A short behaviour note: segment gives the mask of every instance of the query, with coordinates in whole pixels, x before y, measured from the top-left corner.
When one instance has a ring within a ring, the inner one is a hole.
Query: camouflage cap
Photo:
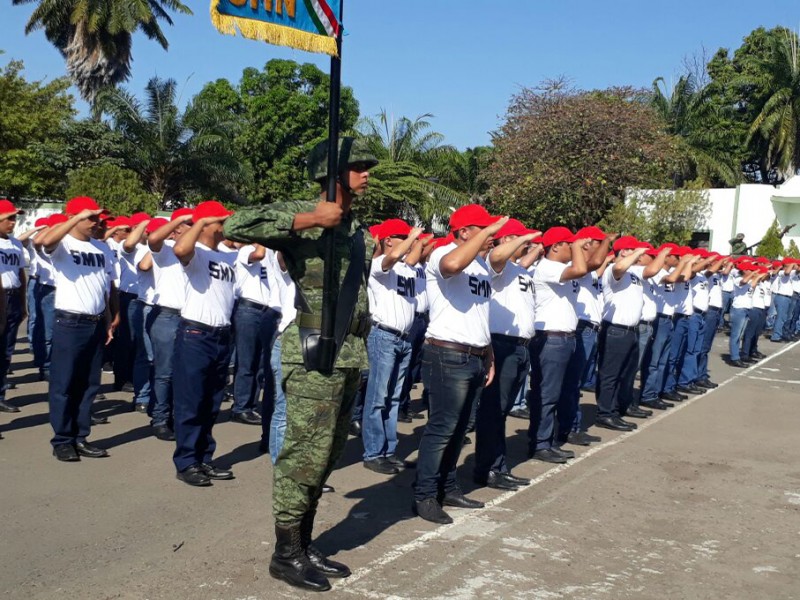
[[[344,171],[348,166],[358,163],[365,163],[368,169],[376,166],[379,162],[362,140],[351,137],[341,137],[338,144],[339,150],[338,164],[340,173]],[[322,181],[327,177],[328,141],[324,140],[316,145],[308,155],[307,162],[309,177],[310,181]]]

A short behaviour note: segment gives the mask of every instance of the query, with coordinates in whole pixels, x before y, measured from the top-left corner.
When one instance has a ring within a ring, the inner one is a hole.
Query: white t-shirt
[[[186,274],[178,258],[174,253],[175,241],[166,239],[159,252],[151,251],[153,262],[154,291],[153,298],[153,304],[181,311],[185,303],[187,281]]]
[[[254,245],[247,245],[240,248],[236,256],[237,282],[236,296],[277,310],[281,309],[280,294],[275,281],[274,264],[271,258],[275,251],[267,249],[264,259],[252,263],[248,260],[250,255],[256,250]]]
[[[536,266],[533,276],[535,295],[535,330],[540,331],[549,331],[572,332],[576,331],[578,319],[575,309],[575,301],[573,297],[577,296],[578,288],[573,285],[572,281],[561,282],[560,278],[564,271],[568,268],[567,264],[554,261],[543,257]]]
[[[577,289],[577,293],[570,296],[575,302],[574,308],[578,319],[590,322],[599,326],[602,317],[603,299],[602,283],[598,277],[596,272],[591,272],[576,280],[572,280],[572,286]]]
[[[535,297],[533,279],[526,269],[508,260],[501,274],[495,273],[491,267],[491,263],[487,261],[492,279],[492,289],[489,316],[490,333],[499,334],[523,338],[531,338],[534,334]]]
[[[19,288],[21,284],[19,273],[20,269],[23,269],[25,264],[25,251],[21,243],[15,238],[4,238],[0,237],[0,277],[3,289],[7,290]]]
[[[753,290],[752,303],[752,307],[761,309],[766,308],[766,292],[764,284],[767,282],[759,282]]]
[[[786,275],[781,271],[775,279],[772,285],[772,291],[777,294],[786,296],[790,296],[793,294],[792,279],[791,275]]]
[[[489,270],[484,260],[479,255],[459,274],[446,278],[441,273],[439,268],[441,259],[458,246],[454,243],[433,250],[426,267],[427,288],[429,301],[430,321],[427,331],[427,336],[434,339],[479,347],[484,347],[490,345],[489,317],[491,289]]]
[[[295,319],[297,312],[295,305],[296,293],[296,286],[294,282],[286,271],[281,270],[279,262],[277,260],[277,256],[273,252],[276,268],[276,284],[278,287],[282,313],[281,320],[278,326],[279,333],[282,333]]]
[[[416,302],[416,274],[415,270],[401,261],[396,262],[388,271],[383,271],[382,267],[383,255],[372,259],[368,284],[369,308],[373,321],[381,325],[403,332],[408,332],[414,322]]]
[[[417,264],[414,268],[416,276],[416,312],[421,313],[429,312],[429,305],[427,291],[427,281],[425,271],[425,266],[421,264]]]
[[[723,304],[722,289],[722,277],[724,276],[717,273],[713,273],[708,277],[709,287],[709,307],[722,308]]]
[[[137,258],[141,248],[146,246],[140,243],[132,252],[126,252],[123,244],[118,244],[118,253],[120,269],[120,292],[135,294],[138,298],[139,292],[139,274],[137,266],[138,262]]]
[[[709,283],[708,278],[699,272],[691,281],[692,295],[693,309],[699,311],[704,312],[708,310],[709,302]]]
[[[721,283],[723,292],[729,292],[727,293],[733,292],[734,288],[734,277],[733,272],[726,275],[722,275]]]
[[[55,286],[55,272],[49,257],[45,254],[43,249],[41,246],[37,247],[34,244],[34,260],[39,283],[42,285]]]
[[[693,314],[691,287],[691,281],[679,281],[668,286],[664,286],[666,303],[672,307],[674,313],[688,315]]]
[[[643,289],[643,306],[641,320],[649,323],[655,320],[659,311],[660,302],[662,303],[660,282],[668,273],[662,268],[658,273],[644,282]]]
[[[657,285],[655,298],[656,302],[657,313],[660,314],[671,317],[674,313],[674,307],[671,302],[670,298],[675,284],[662,281],[671,272],[662,268],[660,272],[657,275],[659,284]]]
[[[28,238],[27,242],[23,244],[23,247],[28,267],[29,278],[38,277],[38,263],[37,265],[35,246],[33,242],[35,236],[40,232],[35,232],[32,236]]]
[[[764,300],[765,308],[769,308],[772,303],[772,297],[771,284],[769,280],[765,280],[759,285],[763,286],[764,296]]]
[[[195,247],[195,252],[189,264],[184,266],[187,278],[186,300],[181,312],[183,318],[215,327],[229,326],[235,298],[236,278],[236,253],[224,253],[210,248],[198,242]]]
[[[55,274],[55,309],[87,315],[100,315],[105,309],[107,296],[111,283],[115,277],[113,256],[106,245],[96,240],[80,241],[68,233],[49,255]]]
[[[752,308],[753,298],[753,289],[749,283],[743,284],[741,282],[743,278],[740,276],[734,277],[734,286],[732,304],[732,308],[739,309],[747,309]]]
[[[147,244],[137,246],[136,252],[134,258],[134,263],[137,269],[138,279],[138,299],[149,305],[153,305],[155,296],[154,277],[153,268],[144,272],[138,268],[139,263],[146,257],[149,252]]]
[[[613,265],[609,265],[603,275],[603,292],[604,296],[603,321],[624,326],[637,326],[641,320],[644,303],[644,281],[643,274],[645,266],[633,265],[617,280],[613,273]]]

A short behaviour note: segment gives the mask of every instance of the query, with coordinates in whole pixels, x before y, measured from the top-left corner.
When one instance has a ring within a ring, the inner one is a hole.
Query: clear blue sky
[[[354,88],[363,115],[373,115],[383,108],[398,117],[434,113],[433,128],[446,136],[446,141],[461,148],[489,143],[489,132],[498,127],[512,94],[524,86],[533,86],[544,79],[567,75],[578,87],[590,89],[619,85],[649,86],[657,75],[672,81],[681,72],[683,59],[704,47],[712,54],[718,47],[736,48],[754,27],[782,25],[797,28],[800,23],[800,4],[795,0],[763,0],[755,4],[739,0],[609,0],[603,3],[596,0],[406,0],[398,3],[385,0],[345,0],[344,24],[348,32],[343,53],[343,81]],[[138,34],[133,45],[133,76],[127,87],[139,94],[150,76],[172,77],[180,83],[186,101],[208,81],[224,77],[238,83],[243,67],[260,67],[271,58],[289,58],[302,62],[313,62],[327,70],[327,58],[218,34],[210,24],[207,0],[184,0],[196,13],[191,17],[176,17],[175,26],[165,30],[171,46],[168,52]],[[11,57],[25,60],[28,78],[52,78],[65,74],[63,60],[39,31],[25,37],[23,28],[34,5],[12,6],[5,0],[0,8],[3,30],[1,65]]]

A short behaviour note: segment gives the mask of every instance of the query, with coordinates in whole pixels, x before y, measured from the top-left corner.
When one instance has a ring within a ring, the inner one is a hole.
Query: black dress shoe
[[[569,460],[575,458],[575,453],[570,450],[565,450],[558,446],[552,446],[551,451],[557,455],[561,456]]]
[[[601,438],[597,436],[593,436],[583,431],[576,432],[569,432],[566,442],[573,445],[586,446],[590,445],[591,443],[600,442]]]
[[[232,470],[221,469],[207,463],[200,464],[200,468],[205,475],[210,479],[215,480],[231,480],[235,478]]]
[[[424,413],[423,413],[419,411],[410,411],[408,414],[410,415],[412,419],[424,419],[425,417]]]
[[[744,363],[749,364],[754,364],[758,362],[757,360],[753,358],[748,356],[749,357],[743,357],[739,360]]]
[[[0,412],[11,413],[16,413],[21,412],[19,408],[7,403],[6,401],[0,401]]]
[[[155,437],[160,440],[165,441],[175,441],[175,435],[173,431],[169,426],[165,425],[159,425],[153,427],[153,432]]]
[[[515,409],[510,411],[509,416],[516,418],[527,420],[531,419],[530,418],[530,411],[527,409]]]
[[[555,452],[551,448],[535,450],[532,454],[528,454],[530,458],[544,462],[555,464],[562,464],[567,462],[567,458]]]
[[[110,456],[107,450],[96,447],[86,442],[79,442],[74,445],[77,453],[81,456],[92,458],[101,458]]]
[[[676,392],[684,394],[690,394],[697,395],[705,393],[706,390],[698,387],[693,384],[686,386],[676,386]]]
[[[714,389],[720,386],[713,382],[708,379],[705,379],[694,382],[697,387],[701,387],[705,389]]]
[[[751,356],[757,359],[763,359],[767,356],[759,351],[757,351],[753,353],[752,352]]]
[[[637,407],[630,406],[626,409],[625,414],[626,416],[634,418],[646,418],[654,414],[650,411],[643,410]]]
[[[92,426],[99,425],[108,424],[109,422],[108,418],[104,416],[99,416],[93,415],[90,417],[90,421]]]
[[[664,392],[659,395],[659,397],[662,401],[681,402],[686,399],[682,396],[674,392]]]
[[[667,403],[660,400],[655,400],[649,401],[640,401],[640,406],[644,406],[650,409],[659,410],[666,410],[666,409],[674,406],[673,404]]]
[[[148,405],[145,403],[135,403],[134,410],[139,413],[144,414],[148,413]]]
[[[75,448],[72,444],[61,444],[53,447],[53,454],[59,461],[68,462],[76,462],[81,460]]]
[[[107,399],[106,395],[102,393],[98,393],[95,397],[95,400],[98,401],[106,400]]]
[[[349,434],[355,437],[361,437],[362,433],[362,426],[360,422],[356,421],[351,421],[349,428]]]
[[[363,461],[363,466],[368,469],[380,474],[391,475],[399,473],[399,468],[393,464],[387,461],[386,457],[380,457],[373,459]]]
[[[595,422],[596,426],[612,430],[619,431],[630,431],[634,428],[623,424],[617,421],[622,421],[611,417],[598,417]]]
[[[467,445],[471,445],[472,443],[471,439],[469,437],[465,436],[463,440],[463,444],[461,444],[465,446]]]
[[[475,477],[474,481],[477,485],[484,486],[494,489],[505,490],[515,490],[520,489],[518,485],[505,478],[502,473],[491,471],[485,478]]]
[[[393,465],[399,469],[403,469],[406,465],[406,461],[400,459],[394,455],[384,457],[384,460],[389,464]]]
[[[482,502],[468,498],[460,491],[448,493],[443,497],[442,505],[467,509],[477,509],[484,508],[485,504]]]
[[[323,484],[322,489],[322,493],[334,493],[336,489],[332,486],[328,484]]]
[[[413,421],[412,417],[406,412],[399,412],[397,418],[398,422],[407,423],[412,423]]]
[[[176,478],[191,486],[202,487],[207,487],[212,485],[211,479],[208,476],[199,465],[194,465],[182,471],[177,473]]]
[[[443,510],[441,506],[435,498],[431,497],[420,501],[415,501],[412,507],[414,514],[427,521],[439,524],[450,524],[454,520]]]
[[[744,362],[740,360],[732,360],[727,363],[731,366],[738,368],[748,368],[749,365]]]
[[[261,425],[262,420],[260,415],[254,411],[246,411],[239,413],[232,413],[230,419],[231,421],[244,424],[251,425]]]
[[[502,472],[503,477],[515,484],[522,486],[528,486],[532,481],[528,478],[519,477],[514,475],[510,472]]]
[[[615,422],[624,426],[630,427],[632,429],[637,429],[638,425],[637,424],[632,422],[626,421],[619,417],[613,417],[613,418]]]

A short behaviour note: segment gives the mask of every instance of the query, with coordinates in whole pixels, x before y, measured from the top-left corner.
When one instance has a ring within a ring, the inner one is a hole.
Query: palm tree
[[[67,72],[84,99],[93,106],[97,95],[103,88],[116,85],[129,79],[132,56],[132,34],[140,30],[150,39],[158,42],[164,49],[168,49],[168,42],[158,21],[174,24],[167,10],[185,14],[192,14],[191,10],[179,0],[11,0],[14,5],[38,3],[26,26],[26,35],[37,29],[43,29],[48,40],[59,50],[66,60]]]
[[[742,179],[741,170],[735,157],[731,155],[727,148],[727,140],[718,139],[719,128],[710,127],[710,123],[717,123],[721,118],[716,104],[710,101],[710,92],[696,85],[693,75],[685,75],[680,77],[672,89],[668,90],[664,79],[660,77],[653,82],[651,100],[651,104],[667,125],[668,131],[678,139],[688,163],[676,184],[685,183],[684,179],[692,179],[695,184],[707,187],[720,183],[731,186],[737,185]]]
[[[789,30],[784,30],[782,35],[770,36],[770,47],[761,65],[770,94],[751,126],[748,142],[758,144],[759,138],[767,144],[770,166],[778,169],[785,179],[796,174],[800,163],[800,45],[797,33]]]
[[[146,86],[144,104],[124,89],[108,88],[97,97],[98,110],[110,117],[112,127],[124,139],[124,155],[126,166],[138,174],[147,190],[158,195],[163,208],[173,208],[185,202],[187,197],[205,193],[235,199],[237,187],[247,182],[250,175],[240,155],[235,151],[233,141],[241,125],[228,111],[208,100],[196,98],[181,115],[176,103],[176,81],[152,78]]]
[[[361,214],[367,221],[398,215],[431,226],[446,220],[453,210],[467,201],[467,195],[441,183],[439,169],[445,157],[456,152],[455,148],[444,144],[444,135],[430,130],[432,114],[425,114],[412,119],[405,117],[394,120],[384,108],[375,118],[365,118],[356,127],[356,135],[364,139],[372,152],[381,162],[372,172],[372,182]]]

